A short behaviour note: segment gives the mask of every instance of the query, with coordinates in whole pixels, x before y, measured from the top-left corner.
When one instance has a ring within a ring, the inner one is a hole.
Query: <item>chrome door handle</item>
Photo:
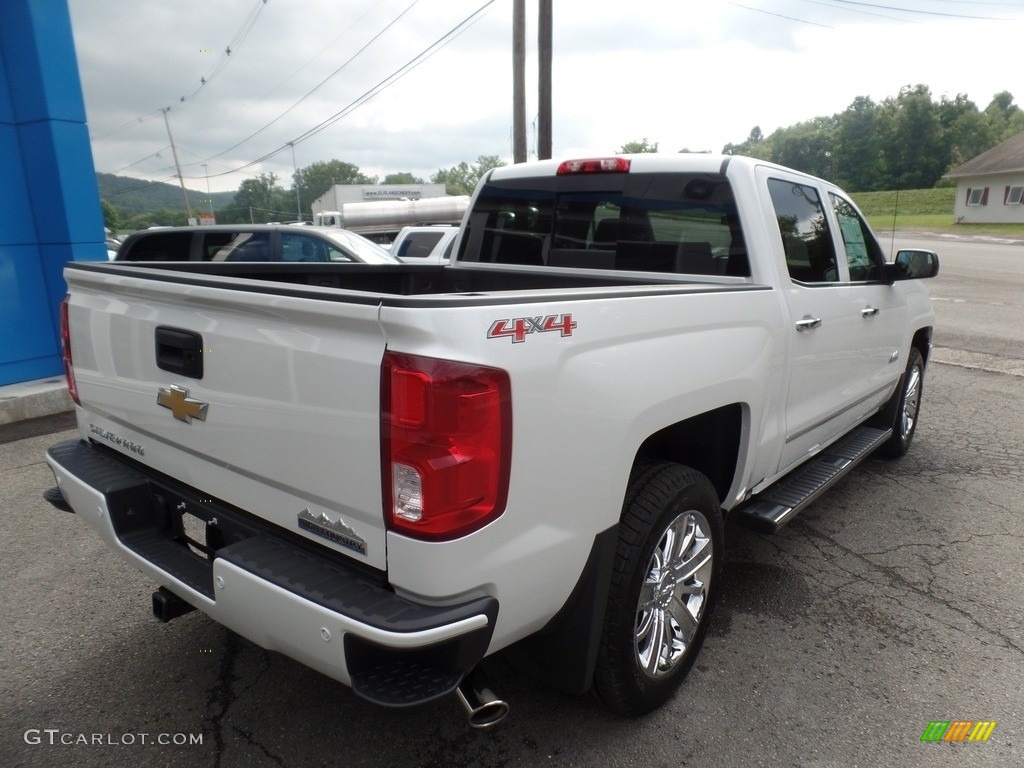
[[[866,318],[874,316],[879,314],[879,308],[875,307],[869,305],[861,310],[862,317]]]
[[[801,332],[820,327],[822,319],[806,315],[801,319],[795,322],[796,331]]]

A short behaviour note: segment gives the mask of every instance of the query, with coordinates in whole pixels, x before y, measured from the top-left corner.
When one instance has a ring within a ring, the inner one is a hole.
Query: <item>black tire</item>
[[[899,458],[908,452],[918,425],[923,391],[925,362],[921,352],[915,347],[911,347],[905,372],[899,386],[898,397],[894,420],[892,425],[893,433],[888,441],[881,448],[882,455],[889,458]]]
[[[595,695],[610,709],[619,715],[638,716],[657,708],[675,693],[693,664],[703,642],[716,597],[722,558],[724,536],[722,517],[716,491],[703,474],[679,464],[660,462],[635,466],[625,498],[613,571],[594,678]],[[675,565],[673,569],[662,568],[667,563]]]

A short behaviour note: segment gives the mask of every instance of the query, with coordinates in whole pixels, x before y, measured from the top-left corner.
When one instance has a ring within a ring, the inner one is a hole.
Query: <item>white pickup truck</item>
[[[934,316],[919,278],[937,274],[938,258],[930,251],[901,251],[891,264],[848,195],[825,181],[750,158],[683,154],[626,156],[517,165],[494,170],[478,185],[449,265],[190,263],[69,263],[61,333],[81,437],[51,447],[47,456],[59,486],[47,493],[57,506],[69,507],[117,552],[159,584],[153,610],[165,621],[196,607],[235,632],[349,685],[361,697],[384,706],[416,706],[457,692],[477,726],[491,725],[508,709],[472,673],[483,658],[498,651],[567,691],[593,690],[613,711],[634,716],[659,706],[674,693],[700,650],[718,589],[726,514],[769,533],[784,524],[868,454],[903,455],[917,426]]]
[[[454,249],[455,239],[459,231],[458,226],[446,225],[424,225],[403,227],[390,246],[390,253],[405,263],[418,264],[448,264]]]

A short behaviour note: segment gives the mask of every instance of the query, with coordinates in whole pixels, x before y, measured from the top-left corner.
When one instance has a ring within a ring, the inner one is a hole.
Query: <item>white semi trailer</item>
[[[470,198],[466,196],[449,196],[414,200],[393,200],[344,203],[339,211],[323,211],[315,213],[313,223],[317,225],[338,227],[364,235],[378,241],[382,238],[387,242],[391,241],[403,227],[418,224],[438,223],[459,224],[469,205]]]

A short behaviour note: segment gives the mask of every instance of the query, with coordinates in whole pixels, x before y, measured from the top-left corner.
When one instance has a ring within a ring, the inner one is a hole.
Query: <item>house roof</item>
[[[1024,131],[1003,142],[946,173],[945,177],[953,179],[963,177],[1002,173],[1024,172]]]

